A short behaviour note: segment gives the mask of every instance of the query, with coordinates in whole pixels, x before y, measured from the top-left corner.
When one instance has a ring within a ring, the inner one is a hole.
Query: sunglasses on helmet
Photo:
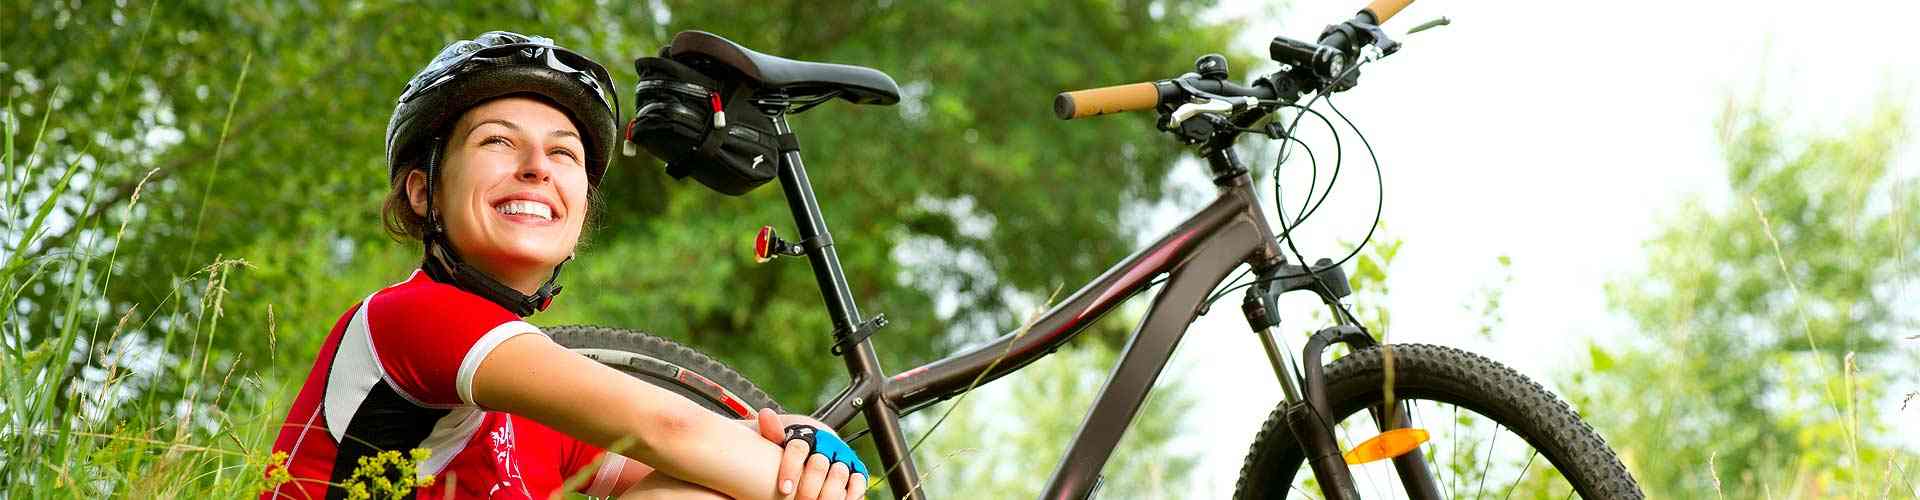
[[[490,32],[475,40],[465,40],[448,45],[435,57],[434,62],[412,79],[397,101],[405,103],[417,98],[467,72],[489,67],[533,65],[543,66],[569,76],[593,91],[593,95],[604,105],[609,105],[616,117],[620,115],[619,96],[610,92],[614,87],[608,72],[604,67],[584,56],[554,45],[551,39],[543,37],[532,37],[504,32]],[[480,40],[496,41],[501,43],[489,45]]]

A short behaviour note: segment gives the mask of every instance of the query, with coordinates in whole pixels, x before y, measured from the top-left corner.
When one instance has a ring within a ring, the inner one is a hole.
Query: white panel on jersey
[[[416,472],[419,479],[438,474],[444,470],[472,439],[484,422],[487,413],[471,406],[465,406],[454,409],[437,421],[430,433],[419,446],[431,451],[429,458]]]
[[[336,442],[342,441],[349,423],[374,386],[381,380],[381,374],[374,361],[368,324],[368,309],[373,296],[369,295],[360,305],[344,331],[331,364],[322,406],[328,428]]]

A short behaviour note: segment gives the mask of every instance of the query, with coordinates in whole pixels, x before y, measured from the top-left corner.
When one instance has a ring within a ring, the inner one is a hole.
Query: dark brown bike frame
[[[877,471],[884,470],[896,498],[925,498],[899,422],[900,416],[954,396],[1018,370],[1058,349],[1119,303],[1154,284],[1152,278],[1166,273],[1165,284],[1126,345],[1117,364],[1044,491],[1042,498],[1083,498],[1096,486],[1100,472],[1209,294],[1238,266],[1245,264],[1261,270],[1283,263],[1270,228],[1262,214],[1247,171],[1230,147],[1203,152],[1220,193],[1214,201],[1151,245],[1117,264],[1028,325],[985,345],[890,376],[879,365],[871,340],[862,339],[842,354],[851,377],[850,385],[812,415],[836,429],[844,429],[859,413],[864,415],[881,459]],[[842,271],[798,151],[788,151],[781,160],[780,179],[836,331],[849,335],[874,326],[860,315]],[[775,119],[777,133],[792,133],[783,115]]]

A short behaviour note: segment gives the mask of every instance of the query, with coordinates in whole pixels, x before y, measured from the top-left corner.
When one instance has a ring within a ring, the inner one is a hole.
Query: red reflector
[[[773,230],[772,226],[763,226],[759,231],[754,242],[754,255],[756,263],[764,263],[771,259],[770,250],[770,241]]]

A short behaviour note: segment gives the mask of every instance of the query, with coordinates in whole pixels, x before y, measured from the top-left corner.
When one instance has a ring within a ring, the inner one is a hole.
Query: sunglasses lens
[[[551,45],[551,41],[544,38],[535,38],[530,41],[518,35],[513,35],[518,43],[510,43],[488,46],[472,40],[453,43],[443,49],[431,64],[413,79],[402,93],[399,102],[407,102],[453,79],[458,73],[479,65],[541,64],[548,68],[571,76],[590,89],[603,104],[607,104],[606,90],[613,87],[610,76],[602,66],[583,56]],[[502,37],[512,34],[488,33],[481,38],[497,42],[510,40]]]

